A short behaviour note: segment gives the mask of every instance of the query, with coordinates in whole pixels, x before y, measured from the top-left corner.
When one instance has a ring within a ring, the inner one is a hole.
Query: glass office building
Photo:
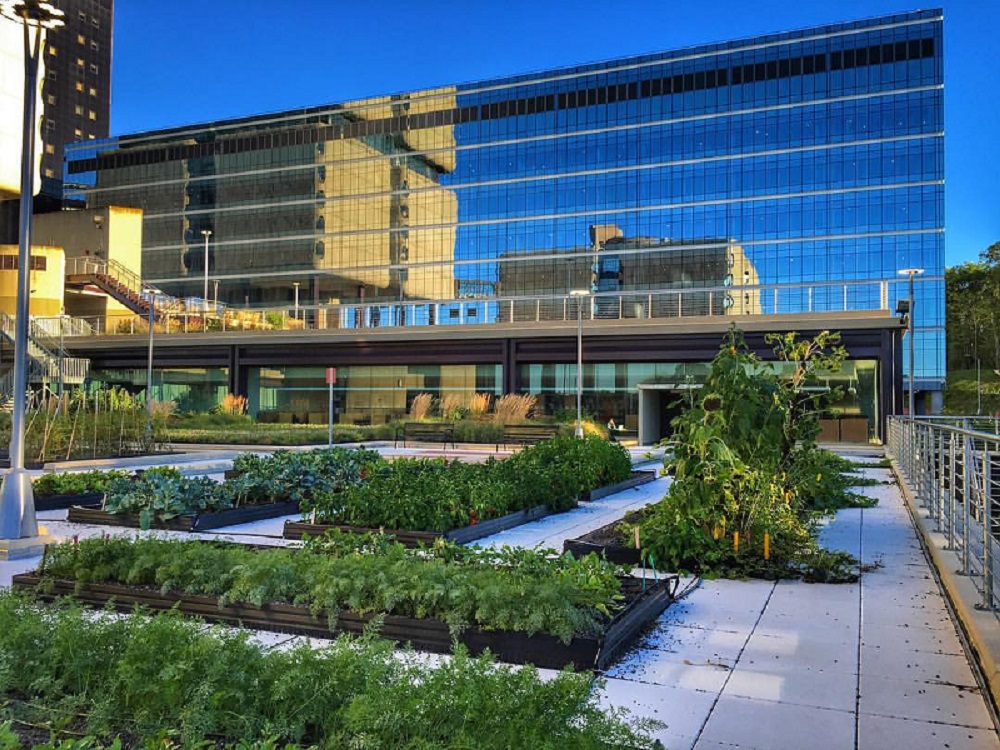
[[[205,275],[219,283],[218,298],[231,305],[257,307],[296,303],[317,310],[309,325],[355,327],[400,323],[392,317],[409,313],[411,323],[443,325],[465,315],[455,301],[480,299],[479,322],[505,314],[489,301],[511,298],[528,307],[589,287],[595,318],[611,303],[621,316],[651,314],[655,311],[608,301],[617,295],[683,288],[734,288],[703,303],[733,314],[889,307],[909,295],[900,269],[924,268],[916,283],[916,376],[920,390],[939,389],[944,376],[943,52],[941,11],[921,11],[352,102],[131,135],[67,147],[66,196],[93,206],[124,205],[144,209],[143,277],[172,295],[201,296]],[[365,315],[320,316],[320,307],[365,304]],[[254,383],[280,382],[273,370],[250,373]],[[762,299],[756,288],[789,284]],[[843,282],[859,282],[849,299]],[[397,302],[442,304],[387,306]]]

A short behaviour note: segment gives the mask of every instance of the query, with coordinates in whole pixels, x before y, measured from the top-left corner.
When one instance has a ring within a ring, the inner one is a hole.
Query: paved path
[[[681,602],[669,608],[639,647],[608,672],[600,696],[605,705],[624,708],[665,723],[656,735],[669,750],[824,750],[905,748],[909,750],[1000,750],[998,738],[896,485],[880,485],[863,489],[880,500],[875,509],[842,511],[821,533],[826,546],[850,550],[866,562],[883,564],[854,585],[807,584],[799,582],[703,581]],[[662,497],[669,480],[661,480],[486,539],[483,543],[560,547],[563,540],[610,522],[628,510]],[[227,534],[273,534],[280,528],[281,519],[227,529]],[[108,528],[80,528],[52,519],[48,523],[54,533],[104,534]],[[9,585],[10,574],[32,568],[37,561],[0,563],[0,586]],[[284,647],[298,639],[261,633],[259,641],[271,647]],[[889,470],[869,470],[867,475],[889,481]]]

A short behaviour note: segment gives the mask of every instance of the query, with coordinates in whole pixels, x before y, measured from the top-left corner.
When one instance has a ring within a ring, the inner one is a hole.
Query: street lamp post
[[[295,281],[297,282],[293,282],[294,292],[294,316],[297,321],[299,317],[299,294],[300,282]]]
[[[582,339],[582,312],[583,298],[590,296],[590,291],[585,289],[570,290],[570,296],[577,298],[577,361],[576,408],[577,414],[575,434],[577,438],[583,438],[582,417],[583,364],[582,355],[583,350]]]
[[[208,300],[209,254],[209,240],[213,233],[212,230],[205,229],[200,232],[204,237],[204,280],[203,303],[207,312]]]
[[[914,292],[914,277],[925,273],[923,268],[908,268],[897,271],[899,275],[908,276],[909,280],[909,297],[908,326],[909,343],[908,410],[911,420],[915,415],[914,367],[915,361],[914,320],[915,305]]]
[[[148,323],[147,362],[146,385],[146,412],[145,441],[149,451],[152,447],[152,420],[153,410],[152,383],[154,344],[155,300],[155,289],[146,289],[149,296]]]
[[[0,15],[23,24],[24,33],[24,66],[25,70],[20,201],[18,270],[15,331],[12,427],[9,449],[10,467],[0,487],[0,559],[35,554],[43,539],[38,533],[31,479],[24,466],[24,444],[27,383],[31,228],[34,186],[35,136],[37,130],[36,107],[38,65],[42,51],[43,31],[64,26],[63,12],[41,0],[1,0]]]

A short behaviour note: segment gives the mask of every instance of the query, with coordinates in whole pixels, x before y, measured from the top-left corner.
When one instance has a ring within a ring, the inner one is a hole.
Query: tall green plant
[[[713,363],[702,387],[689,395],[686,410],[674,420],[672,465],[676,476],[667,496],[640,523],[640,545],[662,566],[677,570],[708,570],[738,566],[738,557],[755,562],[765,556],[786,562],[812,545],[810,521],[796,480],[801,476],[800,465],[809,464],[815,453],[823,398],[803,389],[816,373],[839,368],[844,356],[837,334],[825,332],[808,341],[791,334],[767,336],[780,362],[786,363],[784,373],[765,363],[748,349],[741,333],[733,327]]]

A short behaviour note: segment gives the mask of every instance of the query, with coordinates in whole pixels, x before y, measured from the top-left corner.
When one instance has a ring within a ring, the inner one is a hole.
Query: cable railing
[[[1000,483],[1000,436],[996,431],[988,432],[957,426],[948,422],[960,418],[891,417],[889,421],[888,448],[918,504],[926,510],[935,531],[945,536],[945,549],[955,553],[960,561],[959,574],[968,576],[980,594],[979,608],[998,614],[997,606],[1000,601]]]
[[[497,325],[575,321],[578,315],[586,320],[668,321],[694,317],[721,317],[888,310],[889,282],[884,279],[846,282],[702,287],[596,293],[580,297],[563,294],[462,298],[439,300],[390,300],[322,305],[286,305],[264,308],[244,308],[189,300],[187,306],[157,312],[153,330],[158,333],[195,333],[244,331],[361,330],[442,326]],[[131,335],[147,333],[149,324],[144,316],[129,313],[82,318],[81,335]]]

